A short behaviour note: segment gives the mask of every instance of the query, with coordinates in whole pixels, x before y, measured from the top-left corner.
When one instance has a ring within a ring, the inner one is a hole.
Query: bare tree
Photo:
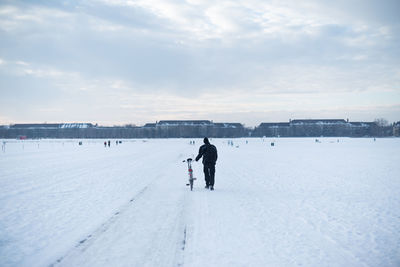
[[[385,136],[389,136],[390,135],[390,131],[392,127],[390,127],[389,123],[386,119],[382,118],[377,118],[379,119],[375,119],[374,121],[376,125],[376,129],[377,128],[375,133],[376,135],[381,137]]]
[[[378,118],[373,121],[380,127],[384,127],[389,126],[389,122],[385,119],[383,118]]]

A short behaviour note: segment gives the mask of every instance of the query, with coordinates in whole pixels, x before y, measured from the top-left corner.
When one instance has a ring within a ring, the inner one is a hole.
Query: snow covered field
[[[6,140],[5,150],[0,151],[0,266],[272,266],[400,266],[400,139],[371,139],[319,138],[320,143],[315,142],[315,138],[293,139],[275,139],[275,147],[270,145],[272,139],[233,139],[234,146],[228,146],[228,139],[210,140],[218,147],[219,159],[217,163],[215,191],[207,191],[204,186],[201,162],[193,163],[194,175],[199,178],[192,193],[186,186],[187,167],[181,160],[197,154],[201,140],[197,138],[195,146],[189,144],[189,139],[124,140],[118,146],[113,139],[110,148],[105,148],[102,140],[84,140],[80,147],[77,140],[54,140],[26,141]]]

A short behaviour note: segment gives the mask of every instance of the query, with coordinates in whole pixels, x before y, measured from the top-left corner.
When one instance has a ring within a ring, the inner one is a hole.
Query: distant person
[[[108,147],[110,147],[111,143],[110,139],[109,141],[108,139]]]
[[[204,141],[204,145],[202,145],[199,149],[199,153],[195,159],[197,162],[202,156],[203,158],[202,162],[203,164],[203,168],[205,176],[206,189],[214,190],[215,174],[215,166],[217,159],[218,156],[216,147],[210,143],[207,137],[205,137],[203,141]]]
[[[105,147],[107,147],[107,141],[105,141],[104,144]]]

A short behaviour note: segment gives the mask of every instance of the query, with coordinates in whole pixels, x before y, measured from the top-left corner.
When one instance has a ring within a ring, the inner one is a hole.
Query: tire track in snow
[[[81,249],[81,251],[85,251],[90,244],[90,241],[95,241],[96,237],[107,231],[110,227],[113,224],[117,221],[120,215],[124,213],[132,204],[132,203],[144,194],[145,192],[154,181],[154,179],[150,184],[141,189],[137,194],[130,199],[128,203],[127,203],[123,206],[117,211],[105,222],[98,228],[90,234],[88,235],[77,243],[72,249],[63,256],[57,259],[54,263],[50,264],[50,266],[55,266],[63,261],[63,259],[69,256],[73,251],[77,249]]]
[[[181,251],[180,253],[182,254],[181,257],[182,259],[175,265],[179,267],[184,265],[184,252],[186,247],[187,231],[187,226],[185,225],[183,233],[183,238],[182,242]]]
[[[183,237],[179,241],[180,243],[178,247],[177,247],[174,264],[173,266],[177,266],[180,267],[185,265],[185,260],[187,249],[188,242],[190,237],[189,234],[193,231],[193,212],[194,208],[195,208],[193,200],[196,198],[196,194],[198,194],[198,185],[199,184],[195,185],[192,191],[186,186],[182,203],[183,203],[180,216],[180,232],[183,233]],[[189,230],[190,229],[192,230],[190,233]]]
[[[186,243],[186,227],[184,219],[185,215],[185,207],[187,192],[184,193],[182,200],[184,201],[179,201],[183,205],[177,209],[179,209],[177,216],[173,214],[164,218],[164,223],[160,225],[158,230],[153,233],[154,237],[151,239],[155,240],[151,250],[144,253],[145,257],[143,258],[151,259],[154,254],[159,255],[159,260],[163,259],[172,263],[172,266],[176,266],[178,262],[183,264],[183,258],[182,249]],[[158,185],[157,181],[166,176],[164,172],[160,172],[153,180],[144,187],[124,205],[119,209],[105,222],[97,229],[90,234],[83,238],[71,249],[63,256],[58,259],[49,266],[65,265],[64,259],[71,257],[86,251],[96,243],[96,240],[100,239],[109,229],[115,227],[116,222],[123,220],[124,216],[120,216],[129,212],[128,210],[133,206],[132,204],[142,196],[146,192],[157,192]],[[176,245],[175,253],[168,253],[170,259],[165,259],[165,245],[172,239],[176,240],[175,248]],[[181,233],[184,228],[184,242],[178,237],[178,232]],[[174,163],[178,158],[178,163],[183,154],[179,154],[173,161]],[[172,172],[167,171],[168,174]],[[184,177],[185,173],[181,175]],[[173,221],[173,224],[169,224]],[[151,188],[152,190],[147,190]]]
[[[182,243],[182,250],[185,250],[186,242],[186,232],[187,230],[185,225],[184,232],[184,237]]]
[[[194,187],[194,191],[188,191],[184,193],[184,196],[182,200],[182,206],[179,217],[180,217],[180,227],[179,225],[180,230],[179,230],[182,234],[182,228],[183,230],[183,235],[182,239],[178,240],[179,244],[176,250],[176,253],[174,262],[173,266],[184,266],[185,255],[185,251],[188,243],[188,225],[191,214],[189,212],[193,207],[192,203],[188,203],[192,201],[193,193],[196,191]],[[186,187],[185,190],[189,190]],[[188,196],[192,196],[191,198]]]

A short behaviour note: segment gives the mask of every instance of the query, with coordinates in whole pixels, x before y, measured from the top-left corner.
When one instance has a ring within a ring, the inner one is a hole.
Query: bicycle
[[[192,166],[191,164],[193,160],[191,159],[193,158],[189,158],[185,160],[183,160],[183,162],[187,162],[188,166],[188,173],[189,179],[189,183],[186,184],[186,186],[190,186],[190,190],[192,191],[193,190],[193,186],[194,180],[195,180],[197,179],[193,177],[193,171]]]

